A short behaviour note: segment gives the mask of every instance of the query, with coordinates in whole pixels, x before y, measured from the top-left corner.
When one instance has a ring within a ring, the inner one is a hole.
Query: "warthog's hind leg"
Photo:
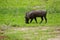
[[[41,20],[40,25],[42,23],[43,19],[43,17],[41,17]]]
[[[37,23],[38,23],[36,17],[34,18],[36,22]]]
[[[44,17],[45,21],[45,23],[47,23],[47,19],[45,15]]]

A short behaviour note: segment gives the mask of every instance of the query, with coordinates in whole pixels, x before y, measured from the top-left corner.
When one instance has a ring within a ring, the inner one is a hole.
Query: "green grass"
[[[33,27],[33,28],[38,27],[42,27],[40,28],[45,27],[50,27],[50,29],[46,30],[42,31],[44,30],[39,29],[35,30],[37,29],[30,30],[32,29],[26,31],[16,30],[8,29],[10,30],[5,30],[5,33],[7,33],[2,35],[7,36],[8,37],[1,40],[49,40],[47,39],[55,36],[54,32],[53,34],[48,33],[51,32],[53,32],[53,28],[52,30],[51,27],[55,27],[58,26],[56,27],[60,26],[60,0],[32,0],[34,1],[30,0],[0,0],[0,27],[1,25],[0,30],[5,28],[7,25],[8,28],[13,27],[25,28],[23,27],[27,28],[26,27],[28,28]],[[43,24],[39,24],[40,23],[41,19],[39,18],[37,18],[38,24],[37,23],[35,23],[34,19],[33,22],[29,24],[27,24],[26,25],[25,20],[24,16],[25,18],[25,13],[31,10],[42,10],[40,9],[45,9],[50,13],[47,13],[47,19],[48,21],[45,25],[45,20],[41,23]],[[2,34],[0,32],[0,34],[1,36]],[[16,33],[13,33],[14,31]],[[11,31],[12,33],[10,33]],[[1,27],[2,27],[2,28],[1,29]]]
[[[47,17],[48,22],[45,24],[45,20],[42,20],[44,21],[40,24],[41,19],[39,18],[37,18],[38,24],[36,23],[35,22],[33,19],[32,23],[28,24],[25,23],[25,17],[24,19],[25,14],[14,15],[12,14],[5,14],[4,17],[1,13],[0,16],[1,16],[0,19],[0,24],[3,25],[4,24],[13,26],[15,26],[13,25],[22,27],[31,26],[60,26],[60,20],[59,16],[60,18],[60,13],[55,13],[49,14],[48,12]]]

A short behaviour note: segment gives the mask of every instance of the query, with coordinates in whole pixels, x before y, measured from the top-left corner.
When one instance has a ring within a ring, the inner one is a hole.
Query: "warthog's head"
[[[29,23],[29,18],[25,17],[25,23],[29,24],[27,23]]]

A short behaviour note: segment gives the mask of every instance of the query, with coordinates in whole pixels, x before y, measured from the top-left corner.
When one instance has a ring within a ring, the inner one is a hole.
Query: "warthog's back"
[[[46,15],[46,11],[45,10],[41,11],[43,10],[36,10],[28,12],[27,16],[31,16],[32,17],[34,16],[38,17]]]
[[[39,17],[40,16],[44,16],[46,13],[46,11],[37,10],[32,12],[34,15]]]

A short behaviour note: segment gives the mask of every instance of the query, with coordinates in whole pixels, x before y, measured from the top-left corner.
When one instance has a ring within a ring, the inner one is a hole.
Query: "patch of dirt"
[[[5,36],[0,36],[0,40],[4,40],[4,39],[9,37]]]
[[[60,27],[25,27],[19,28],[21,27],[17,28],[19,27],[11,27],[13,28],[8,28],[14,31],[12,32],[6,32],[9,33],[16,33],[16,31],[20,31],[25,32],[29,30],[32,30],[30,31],[35,32],[36,36],[38,33],[37,34],[36,30],[43,30],[41,31],[49,30],[53,30],[53,32],[49,32],[49,34],[56,34],[56,37],[54,38],[50,38],[47,40],[60,40]]]
[[[50,38],[47,40],[60,40],[60,35],[59,35],[54,38]]]
[[[60,27],[57,27],[55,28],[53,33],[57,35],[56,36],[55,38],[50,38],[47,40],[60,40]]]
[[[51,27],[24,27],[22,28],[12,28],[15,30],[25,31],[32,30],[39,30],[37,29],[42,30],[46,30],[50,28]]]

